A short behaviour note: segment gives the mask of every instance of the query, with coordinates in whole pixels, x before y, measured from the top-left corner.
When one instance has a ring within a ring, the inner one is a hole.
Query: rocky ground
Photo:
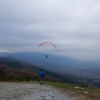
[[[74,95],[73,97],[69,95],[65,92],[61,90],[55,88],[51,86],[43,85],[41,85],[37,83],[31,83],[25,82],[27,83],[12,82],[0,82],[0,100],[79,100],[81,99],[77,99]]]

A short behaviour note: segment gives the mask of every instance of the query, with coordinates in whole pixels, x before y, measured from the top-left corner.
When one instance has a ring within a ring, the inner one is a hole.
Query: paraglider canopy
[[[44,44],[50,44],[54,46],[56,48],[57,48],[56,45],[50,42],[41,42],[43,43],[39,44],[39,47]]]

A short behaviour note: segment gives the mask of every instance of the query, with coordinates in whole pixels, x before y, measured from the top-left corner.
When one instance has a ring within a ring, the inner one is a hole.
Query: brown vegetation
[[[28,70],[27,69],[23,69],[15,68],[4,65],[0,65],[0,81],[28,81],[35,80],[39,80],[39,76],[37,72]],[[46,76],[45,74],[45,80],[51,80],[53,79],[49,76]]]

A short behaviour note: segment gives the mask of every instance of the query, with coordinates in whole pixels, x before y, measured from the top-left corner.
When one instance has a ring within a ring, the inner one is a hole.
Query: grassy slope
[[[50,85],[52,85],[56,87],[57,88],[63,89],[63,90],[71,95],[75,96],[80,98],[80,100],[100,100],[100,88],[86,87],[84,87],[72,84],[65,83],[51,82],[45,82],[45,84]]]

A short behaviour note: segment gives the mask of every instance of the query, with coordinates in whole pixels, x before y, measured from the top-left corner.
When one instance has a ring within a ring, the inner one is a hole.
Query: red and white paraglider
[[[39,47],[45,44],[49,44],[55,46],[53,47],[57,48],[55,44],[50,42],[43,42],[39,44]],[[46,55],[46,59],[48,56],[49,55]]]

